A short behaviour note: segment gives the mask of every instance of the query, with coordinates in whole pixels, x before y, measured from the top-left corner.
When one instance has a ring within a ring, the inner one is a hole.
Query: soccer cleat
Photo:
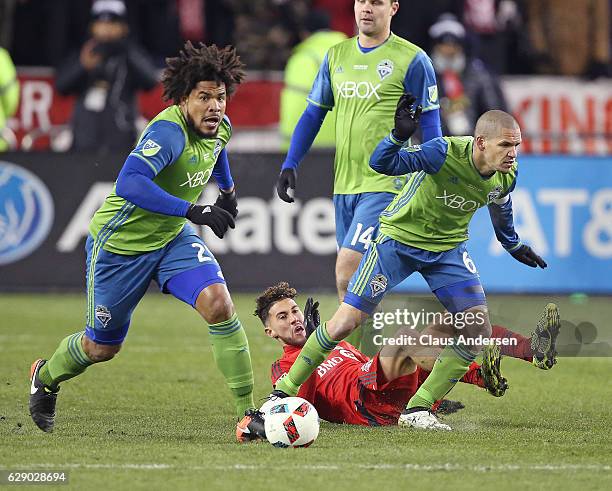
[[[455,413],[464,408],[465,408],[465,405],[459,401],[447,400],[448,399],[443,399],[438,401],[432,406],[431,411],[435,414],[441,414],[446,415]]]
[[[270,400],[277,399],[281,399],[289,397],[290,396],[281,390],[275,389],[270,393],[270,394],[268,398]]]
[[[47,386],[42,383],[38,377],[39,370],[47,361],[39,358],[32,364],[30,382],[31,380],[29,404],[29,410],[33,421],[40,429],[46,432],[52,432],[54,424],[57,393],[59,389],[55,391],[51,391]]]
[[[487,345],[483,350],[483,359],[480,367],[480,371],[485,387],[489,393],[496,397],[502,397],[509,386],[506,379],[501,374],[500,368],[501,354],[500,347],[497,345]]]
[[[266,440],[264,417],[263,413],[254,409],[250,409],[245,412],[245,415],[240,422],[238,422],[236,430],[236,437],[239,443],[244,443],[254,441]]]
[[[550,370],[557,361],[556,340],[558,336],[560,328],[560,317],[557,305],[549,302],[546,306],[531,337],[531,348],[533,352],[533,365],[544,370]]]
[[[436,416],[429,410],[425,409],[421,410],[408,412],[403,412],[400,416],[398,422],[399,426],[411,427],[419,429],[451,431],[450,426],[440,422]]]

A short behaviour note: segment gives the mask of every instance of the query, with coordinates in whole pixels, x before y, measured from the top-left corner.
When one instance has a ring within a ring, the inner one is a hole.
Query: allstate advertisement
[[[472,219],[468,248],[471,257],[476,265],[486,292],[571,292],[612,293],[612,158],[529,156],[519,157],[519,172],[517,186],[512,195],[515,227],[523,242],[528,244],[549,263],[546,269],[534,269],[520,263],[502,249],[495,237],[487,209],[480,209]],[[427,283],[416,273],[397,289],[411,291],[427,289]]]
[[[520,157],[518,185],[512,194],[516,228],[523,241],[533,247],[548,263],[546,270],[530,268],[512,258],[497,244],[486,208],[477,212],[471,225],[468,248],[487,292],[567,292],[612,293],[612,158],[540,157]],[[91,216],[111,190],[124,155],[98,156],[83,154],[15,153],[0,155],[0,290],[81,289],[84,285],[84,244]],[[303,289],[334,289],[334,268],[336,249],[331,191],[333,159],[329,154],[314,152],[301,166],[295,204],[287,204],[278,199],[273,189],[282,155],[231,153],[230,160],[239,195],[239,213],[236,228],[220,241],[204,226],[201,231],[208,246],[218,259],[233,289],[251,290],[283,279]],[[417,272],[398,289],[425,291],[429,288]],[[214,202],[217,191],[213,184],[205,190],[201,202]]]
[[[46,238],[53,223],[54,209],[53,200],[47,187],[36,175],[17,165],[0,161],[0,265],[11,263],[27,256],[37,249]]]

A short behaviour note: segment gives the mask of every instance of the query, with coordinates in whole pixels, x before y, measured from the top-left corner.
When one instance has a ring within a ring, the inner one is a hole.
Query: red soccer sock
[[[470,365],[468,370],[465,375],[461,378],[461,382],[476,385],[484,388],[484,381],[479,371],[480,365],[473,361]]]
[[[512,339],[516,340],[513,344],[505,345],[500,345],[501,354],[507,356],[520,359],[531,362],[533,358],[533,352],[531,348],[531,338],[512,331],[502,326],[496,325],[492,325],[492,338],[497,339]]]

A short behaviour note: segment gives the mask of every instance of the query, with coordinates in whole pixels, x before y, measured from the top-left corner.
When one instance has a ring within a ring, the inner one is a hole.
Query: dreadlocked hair
[[[269,311],[273,304],[284,299],[293,299],[296,297],[297,293],[296,289],[292,288],[287,282],[281,282],[266,289],[263,294],[256,299],[256,303],[257,307],[254,313],[262,322],[265,326],[269,313]]]
[[[243,81],[245,77],[245,66],[241,61],[234,48],[230,46],[219,48],[215,45],[207,46],[201,43],[196,47],[188,40],[177,57],[166,59],[167,67],[162,73],[163,99],[178,104],[183,98],[188,96],[197,84],[201,81],[214,81],[218,83],[224,82],[228,96],[235,92],[235,86]]]

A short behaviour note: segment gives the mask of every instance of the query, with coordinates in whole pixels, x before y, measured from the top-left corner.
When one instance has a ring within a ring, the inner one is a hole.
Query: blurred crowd
[[[429,30],[443,13],[453,13],[466,29],[465,47],[469,55],[482,61],[497,74],[538,73],[595,77],[610,74],[610,22],[611,0],[401,0],[399,11],[392,24],[393,31],[427,50],[433,45]],[[300,42],[300,32],[313,8],[325,12],[330,16],[330,29],[354,35],[353,0],[124,0],[127,10],[126,16],[132,38],[148,52],[156,66],[163,66],[164,58],[175,53],[185,39],[222,45],[234,44],[251,70],[282,70],[294,46]],[[76,51],[88,36],[92,0],[3,0],[0,4],[0,45],[8,49],[17,65],[57,66],[70,52]]]
[[[14,85],[14,66],[50,66],[56,68],[56,87],[59,92],[76,96],[71,147],[80,150],[100,150],[100,141],[111,151],[129,147],[136,137],[137,93],[155,86],[166,58],[175,55],[186,40],[235,46],[249,70],[285,70],[285,89],[282,96],[280,129],[285,145],[305,104],[304,100],[327,48],[344,38],[356,34],[352,0],[1,0],[0,5],[0,50],[2,69],[0,109],[0,133],[9,134],[4,123],[15,111],[17,94]],[[535,74],[575,76],[591,79],[611,76],[610,54],[611,50],[610,24],[612,0],[400,0],[400,8],[392,23],[392,32],[424,48],[432,59],[438,82],[445,134],[465,134],[471,130],[478,115],[491,108],[507,108],[497,77],[504,74]],[[322,146],[329,145],[333,137],[326,138],[323,130],[320,139]],[[9,141],[0,134],[0,151]]]

